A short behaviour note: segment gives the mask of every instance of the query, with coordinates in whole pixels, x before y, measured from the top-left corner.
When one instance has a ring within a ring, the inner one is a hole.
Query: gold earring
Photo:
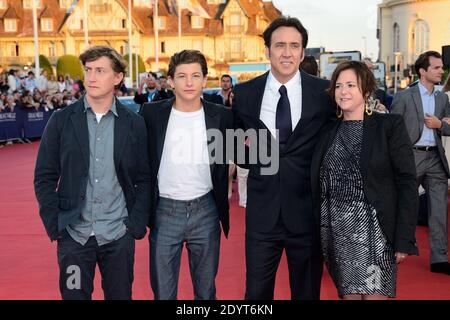
[[[373,114],[373,110],[370,108],[368,103],[366,101],[365,108],[365,113],[369,116],[371,116]]]
[[[337,109],[336,114],[338,118],[342,118],[343,116],[343,112],[341,108],[339,107],[337,107]]]

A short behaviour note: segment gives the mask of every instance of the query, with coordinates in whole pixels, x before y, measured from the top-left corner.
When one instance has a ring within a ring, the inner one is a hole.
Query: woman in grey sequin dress
[[[362,62],[350,61],[339,64],[333,75],[330,92],[339,107],[338,120],[325,129],[314,154],[312,171],[313,179],[317,178],[316,186],[312,188],[317,202],[316,214],[320,222],[320,232],[323,256],[329,272],[337,288],[339,296],[345,299],[383,299],[396,296],[397,264],[405,260],[408,254],[417,254],[414,235],[414,227],[417,216],[418,203],[414,159],[411,145],[402,118],[395,115],[373,114],[365,102],[376,88],[375,80],[369,69]]]

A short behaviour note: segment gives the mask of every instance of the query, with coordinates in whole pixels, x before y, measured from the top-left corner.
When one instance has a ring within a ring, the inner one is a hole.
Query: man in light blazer
[[[440,82],[444,73],[442,57],[438,52],[430,51],[420,55],[415,64],[415,69],[420,78],[418,85],[397,94],[394,98],[391,112],[403,115],[411,141],[413,145],[417,172],[417,184],[423,186],[426,191],[428,206],[429,234],[430,248],[430,270],[434,272],[450,275],[450,265],[448,261],[448,231],[447,227],[448,219],[448,179],[450,175],[449,169],[441,139],[442,135],[450,136],[450,125],[442,119],[450,116],[450,104],[445,94],[434,89],[434,85]]]

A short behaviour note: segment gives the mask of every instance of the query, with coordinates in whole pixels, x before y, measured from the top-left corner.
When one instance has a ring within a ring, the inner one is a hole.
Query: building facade
[[[170,1],[158,0],[158,14],[155,22],[152,4],[155,0],[132,0],[132,30],[131,45],[134,53],[138,52],[146,64],[147,70],[167,70],[170,56],[181,49],[196,49],[202,51],[207,58],[212,75],[233,71],[234,65],[239,65],[241,71],[246,71],[245,65],[249,66],[250,73],[261,72],[267,61],[264,55],[264,44],[262,33],[268,24],[281,14],[271,3],[260,0],[196,0],[210,18],[198,16],[186,9],[181,10],[181,24],[182,36],[179,42],[177,12],[172,10]],[[37,8],[39,43],[39,53],[45,55],[54,64],[61,55],[69,54],[78,55],[85,49],[84,10],[85,1],[87,6],[87,25],[89,45],[104,44],[112,46],[122,54],[127,54],[129,42],[128,31],[128,0],[42,0],[37,0]],[[4,68],[13,65],[24,66],[34,63],[34,49],[32,0],[0,0],[0,65]],[[158,41],[156,41],[154,24],[158,26]],[[158,50],[158,59],[156,59],[156,46]]]
[[[442,46],[450,44],[450,0],[385,0],[379,5],[378,28],[378,36],[380,48],[380,54],[379,59],[384,62],[391,70],[394,69],[395,59],[395,54],[397,51],[399,68],[402,71],[410,68],[421,53],[430,50],[441,52]]]

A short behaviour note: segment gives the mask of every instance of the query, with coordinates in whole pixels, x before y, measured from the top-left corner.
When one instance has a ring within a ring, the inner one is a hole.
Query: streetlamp
[[[364,54],[366,58],[367,56],[367,40],[366,36],[363,36],[362,38],[364,41]]]
[[[401,52],[394,52],[395,59],[394,63],[395,65],[394,82],[394,94],[397,93],[397,85],[398,69],[398,65],[399,59],[402,54]]]

